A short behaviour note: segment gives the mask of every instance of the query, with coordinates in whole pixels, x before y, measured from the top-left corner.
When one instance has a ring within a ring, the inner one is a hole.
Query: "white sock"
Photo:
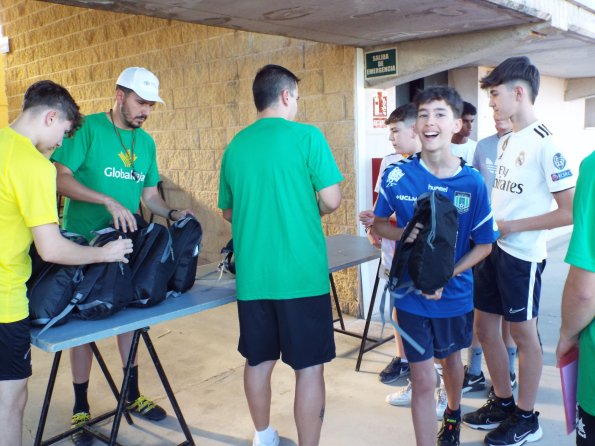
[[[255,431],[255,433],[256,439],[258,443],[270,443],[273,441],[275,434],[275,430],[269,425],[265,430],[261,431]]]

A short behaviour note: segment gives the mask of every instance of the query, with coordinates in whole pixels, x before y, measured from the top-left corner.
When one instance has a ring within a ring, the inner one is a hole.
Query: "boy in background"
[[[384,157],[379,168],[379,174],[374,191],[379,193],[383,173],[387,167],[401,160],[405,157],[415,154],[421,150],[421,143],[414,129],[417,113],[416,107],[412,102],[400,106],[391,113],[385,123],[389,128],[389,140],[396,151]],[[391,268],[395,247],[395,241],[379,237],[376,233],[373,226],[374,214],[372,210],[366,210],[359,214],[360,222],[365,226],[371,245],[381,248],[381,261],[380,278],[387,279]],[[379,374],[379,380],[386,385],[410,375],[409,365],[405,355],[400,335],[394,330],[396,349],[397,354]],[[387,403],[398,406],[409,404],[411,400],[411,388],[410,383],[406,388],[390,394],[386,398]],[[397,321],[396,309],[393,309],[392,318]]]
[[[481,87],[489,91],[490,103],[496,119],[510,118],[514,131],[499,141],[495,178],[491,198],[500,236],[490,256],[476,270],[475,303],[476,331],[481,343],[494,388],[494,395],[478,410],[464,415],[464,423],[475,429],[496,429],[486,435],[485,442],[490,445],[518,445],[539,440],[543,436],[534,407],[542,369],[543,357],[537,331],[537,324],[541,279],[546,257],[546,230],[572,224],[572,205],[574,194],[575,174],[568,166],[565,155],[554,143],[549,129],[536,118],[534,103],[539,90],[540,76],[538,70],[527,57],[512,57],[505,60],[481,80]],[[507,351],[499,332],[502,318],[510,322],[510,332],[518,348],[519,366],[518,401],[515,405],[510,381]],[[553,199],[558,209],[551,210]]]

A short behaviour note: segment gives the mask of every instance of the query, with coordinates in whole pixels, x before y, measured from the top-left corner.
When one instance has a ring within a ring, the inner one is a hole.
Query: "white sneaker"
[[[447,395],[443,382],[441,384],[437,391],[436,414],[438,420],[442,420],[443,416],[448,404]]]
[[[280,441],[280,439],[277,431],[275,429],[274,433],[274,437],[272,441],[264,443],[265,442],[258,442],[256,436],[254,437],[252,445],[255,446],[278,446]]]
[[[395,406],[402,406],[410,404],[411,400],[411,382],[408,378],[408,385],[404,388],[402,388],[398,391],[390,394],[384,399],[389,404]]]

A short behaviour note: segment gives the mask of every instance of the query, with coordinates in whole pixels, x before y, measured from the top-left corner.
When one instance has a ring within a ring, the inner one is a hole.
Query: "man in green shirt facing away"
[[[245,392],[256,431],[253,446],[275,446],[279,444],[279,434],[270,426],[271,374],[278,358],[293,368],[296,375],[295,416],[300,446],[313,446],[319,443],[325,405],[324,364],[335,358],[335,351],[325,238],[320,217],[337,209],[342,198],[338,183],[343,179],[333,158],[331,151],[320,130],[312,126],[294,122],[298,106],[298,78],[287,69],[276,65],[267,65],[259,70],[253,84],[254,101],[258,112],[257,121],[237,134],[228,146],[223,156],[220,179],[219,202],[224,218],[231,222],[236,260],[236,274],[240,336],[238,350],[246,359],[244,374]]]
[[[595,264],[595,239],[592,234],[595,223],[595,175],[595,152],[583,160],[580,168],[573,205],[573,216],[574,228],[565,261],[571,265],[564,289],[562,303],[562,321],[559,341],[556,352],[558,361],[576,345],[579,346],[578,380],[577,395],[578,408],[576,432],[576,446],[587,446],[595,444]]]

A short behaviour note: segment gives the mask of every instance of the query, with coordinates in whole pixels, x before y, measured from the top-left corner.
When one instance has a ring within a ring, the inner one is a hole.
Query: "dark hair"
[[[502,62],[486,76],[480,80],[480,85],[482,89],[486,89],[516,81],[523,81],[527,83],[531,89],[530,94],[531,102],[534,103],[539,91],[540,81],[540,77],[539,70],[531,62],[529,58],[525,56],[513,57],[507,59]]]
[[[121,85],[116,85],[116,90],[120,90],[124,92],[125,96],[128,96],[129,94],[134,92],[135,91],[127,87],[125,87]]]
[[[30,85],[25,93],[23,103],[22,110],[26,111],[36,107],[42,107],[53,108],[64,114],[64,118],[72,123],[72,127],[69,133],[71,135],[79,128],[82,122],[82,116],[79,111],[79,107],[68,91],[60,85],[50,80],[43,80]]]
[[[400,106],[393,111],[385,121],[386,126],[394,123],[415,120],[417,115],[417,110],[415,104],[411,103],[407,103]]]
[[[463,101],[463,106],[462,115],[473,115],[473,116],[477,115],[477,110],[475,106],[469,102]]]
[[[419,110],[420,106],[430,102],[443,100],[451,109],[455,118],[460,118],[463,110],[463,102],[461,96],[454,88],[446,86],[432,86],[418,92],[415,96],[413,101],[415,104],[417,110]]]
[[[297,83],[301,80],[296,76],[292,72],[281,66],[270,64],[263,67],[258,71],[254,80],[252,89],[253,93],[255,106],[259,112],[264,110],[272,105],[278,100],[279,96],[283,90],[295,91]]]

